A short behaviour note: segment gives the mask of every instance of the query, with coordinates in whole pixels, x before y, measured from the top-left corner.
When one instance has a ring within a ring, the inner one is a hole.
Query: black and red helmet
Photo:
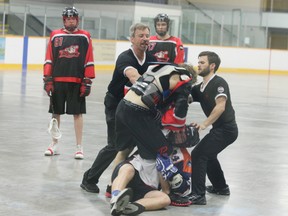
[[[74,7],[67,7],[63,10],[62,14],[63,18],[66,17],[78,17],[79,15],[79,14],[76,8]]]
[[[78,27],[79,21],[79,14],[76,8],[74,7],[66,7],[63,11],[62,13],[63,21],[65,29],[67,29],[69,31],[73,31]],[[76,26],[66,26],[65,23],[65,19],[69,17],[75,17],[77,21],[77,22]]]
[[[163,13],[161,13],[157,15],[154,19],[154,25],[156,29],[156,23],[159,22],[166,22],[167,24],[167,30],[168,32],[170,21],[170,19],[167,14]]]

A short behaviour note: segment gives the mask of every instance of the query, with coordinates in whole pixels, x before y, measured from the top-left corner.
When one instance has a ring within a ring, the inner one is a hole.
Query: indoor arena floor
[[[83,173],[91,166],[99,150],[106,145],[106,127],[104,113],[103,99],[109,82],[111,78],[111,73],[98,72],[93,84],[92,94],[87,98],[87,113],[84,117],[84,126],[83,139],[85,160],[75,160],[73,156],[75,149],[75,140],[72,117],[66,115],[62,117],[61,128],[63,135],[60,141],[60,155],[50,157],[44,156],[44,152],[51,141],[47,129],[51,116],[47,113],[49,100],[46,94],[42,89],[42,74],[38,71],[21,72],[0,70],[0,185],[0,216],[44,216],[49,215],[60,216],[89,215],[103,216],[110,215],[109,199],[105,198],[106,185],[110,182],[111,165],[104,173],[99,182],[100,194],[88,193],[80,188]],[[288,76],[272,75],[258,75],[227,73],[220,73],[229,83],[239,128],[239,136],[237,140],[219,155],[225,175],[231,191],[231,196],[219,196],[206,193],[207,205],[202,206],[176,207],[170,206],[163,210],[143,213],[143,216],[193,215],[200,216],[288,216],[288,210],[288,84]],[[205,118],[198,104],[192,104],[189,109],[189,121],[200,121]]]

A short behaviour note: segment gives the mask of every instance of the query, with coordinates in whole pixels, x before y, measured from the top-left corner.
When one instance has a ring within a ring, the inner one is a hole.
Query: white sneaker
[[[116,216],[121,215],[123,211],[124,211],[126,206],[128,205],[133,194],[132,190],[130,188],[126,188],[120,192],[117,196],[111,198],[113,199],[110,200],[111,206],[111,212],[110,210],[111,215]]]
[[[46,155],[44,156],[51,156],[59,154],[57,151],[57,143],[51,143],[47,150],[46,150],[44,154]]]
[[[83,150],[82,145],[76,145],[76,151],[74,157],[76,159],[84,159]]]

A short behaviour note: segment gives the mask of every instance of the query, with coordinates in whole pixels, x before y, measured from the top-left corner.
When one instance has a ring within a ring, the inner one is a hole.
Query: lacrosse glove
[[[53,80],[52,76],[48,76],[43,78],[44,85],[44,89],[46,92],[48,96],[52,96],[51,95],[54,91],[54,87]]]
[[[157,154],[156,163],[156,168],[158,172],[160,172],[163,177],[164,180],[171,180],[176,173],[177,175],[178,169],[178,168],[174,166],[174,165],[170,157],[168,156]]]
[[[83,78],[80,89],[80,97],[85,97],[89,95],[91,91],[92,82],[91,79],[87,78]]]

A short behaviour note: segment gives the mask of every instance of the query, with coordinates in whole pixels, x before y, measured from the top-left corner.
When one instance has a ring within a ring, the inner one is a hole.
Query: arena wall
[[[186,61],[196,66],[197,64],[197,57],[200,52],[206,50],[215,51],[221,58],[222,62],[219,71],[223,72],[244,73],[251,73],[274,74],[288,75],[288,51],[282,50],[257,49],[251,48],[227,47],[219,47],[215,46],[184,44],[186,53]],[[48,38],[38,37],[29,37],[7,36],[5,37],[0,37],[0,70],[42,70]],[[93,40],[93,48],[96,71],[112,72],[116,58],[121,52],[130,47],[130,42],[126,41],[102,40]]]

